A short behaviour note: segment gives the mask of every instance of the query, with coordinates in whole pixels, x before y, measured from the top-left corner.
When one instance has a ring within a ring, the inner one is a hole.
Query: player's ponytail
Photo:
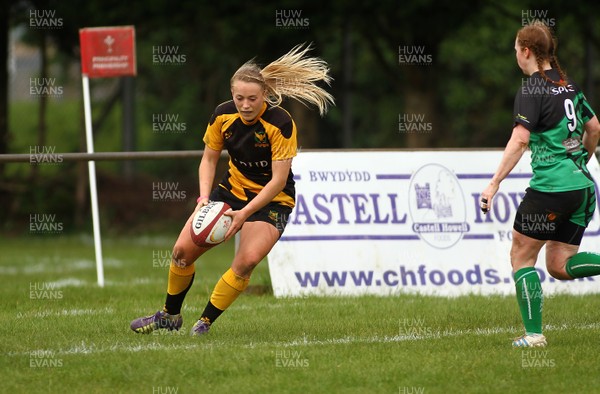
[[[280,105],[284,97],[296,99],[306,105],[312,104],[318,107],[321,116],[327,112],[329,105],[335,103],[333,96],[316,83],[322,81],[329,85],[332,79],[329,73],[329,67],[324,60],[314,57],[304,57],[312,47],[301,44],[294,47],[287,53],[269,64],[262,69],[252,60],[246,63],[238,69],[231,79],[231,84],[237,80],[248,82],[254,82],[260,84],[265,89],[265,100],[271,105],[276,106]]]
[[[563,86],[567,85],[567,77],[565,72],[561,69],[556,56],[557,41],[548,27],[543,22],[535,22],[520,29],[517,34],[517,41],[522,48],[526,47],[530,49],[536,58],[539,73],[547,81],[556,85]],[[554,81],[547,76],[543,68],[544,61],[549,61],[552,68],[556,69],[560,77],[560,81]]]

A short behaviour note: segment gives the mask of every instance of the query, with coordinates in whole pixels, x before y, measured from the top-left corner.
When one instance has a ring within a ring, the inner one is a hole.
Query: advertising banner
[[[267,258],[275,296],[338,295],[389,295],[405,293],[444,296],[455,296],[469,294],[514,294],[514,288],[509,255],[515,214],[531,178],[530,151],[526,153],[507,179],[503,181],[490,212],[484,216],[479,207],[479,195],[489,182],[501,159],[502,151],[388,151],[300,152],[293,163],[297,194],[296,205],[283,235]],[[541,249],[537,264],[545,294],[567,293],[580,294],[600,291],[595,279],[589,278],[572,281],[558,281],[548,275],[545,266],[545,248]],[[600,221],[597,209],[584,237],[580,250],[600,252]],[[600,179],[600,168],[594,156],[588,166],[595,179]],[[528,225],[553,226],[546,220],[533,218]]]

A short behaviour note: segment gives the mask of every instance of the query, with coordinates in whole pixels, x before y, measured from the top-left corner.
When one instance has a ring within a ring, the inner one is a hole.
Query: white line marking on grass
[[[142,277],[126,281],[122,281],[106,280],[104,285],[108,287],[115,286],[121,286],[128,287],[141,285],[156,284],[160,284],[164,286],[165,282],[164,278],[157,278]]]
[[[255,305],[251,305],[241,304],[236,306],[236,305],[230,306],[231,310],[244,310],[248,310],[255,311],[261,309],[272,309],[287,308],[291,306],[302,305],[299,303],[297,304],[269,304]]]
[[[273,343],[270,345],[285,347],[308,346],[319,346],[358,343],[381,343],[410,342],[435,339],[472,335],[479,336],[487,336],[499,334],[519,333],[523,328],[509,327],[493,327],[491,328],[480,328],[461,330],[448,330],[440,331],[427,335],[406,335],[386,336],[380,337],[378,336],[361,338],[359,337],[330,338],[322,340],[309,340],[305,335],[303,338],[288,342]],[[545,325],[544,331],[563,331],[569,329],[583,330],[594,329],[600,329],[600,323],[592,323],[590,324],[575,326],[569,326],[565,324],[559,326],[551,325]],[[255,348],[259,345],[263,345],[268,343],[253,343],[241,347]]]
[[[151,343],[134,345],[128,344],[118,343],[107,346],[103,346],[99,347],[94,344],[87,344],[83,341],[82,343],[74,346],[66,350],[61,349],[56,353],[65,355],[76,354],[86,354],[112,352],[134,352],[163,350],[186,350],[195,349],[201,347],[210,347],[210,344],[203,343],[193,344],[164,345],[156,342]]]
[[[103,353],[137,352],[150,351],[181,350],[190,350],[195,349],[211,351],[215,345],[213,342],[202,342],[194,343],[165,345],[161,343],[157,342],[134,345],[119,342],[109,345],[103,346],[99,346],[93,343],[87,343],[83,341],[81,343],[74,345],[67,349],[61,348],[57,350],[47,349],[34,349],[30,351],[22,352],[8,352],[7,356],[26,356],[38,352],[43,352],[56,355],[98,354]],[[226,345],[223,341],[221,344]]]
[[[16,275],[18,274],[18,270],[16,267],[12,266],[0,266],[0,275]]]
[[[73,260],[60,258],[58,255],[48,257],[24,259],[23,264],[16,266],[0,266],[0,275],[31,275],[47,273],[62,273],[72,271],[95,270],[95,263],[93,260],[79,259]],[[122,261],[114,258],[108,258],[104,260],[104,267],[110,267],[119,268],[124,265]]]
[[[452,337],[457,337],[470,335],[481,336],[486,336],[519,332],[523,328],[509,327],[492,327],[490,328],[482,328],[459,330],[449,330],[439,331],[430,335],[398,335],[394,336],[352,337],[317,339],[308,339],[305,335],[297,340],[285,342],[253,342],[240,347],[253,349],[263,347],[289,347],[312,346],[345,345],[345,344],[411,342]],[[240,345],[222,341],[210,341],[210,337],[205,339],[200,339],[195,343],[170,344],[166,345],[156,342],[133,345],[127,343],[119,342],[109,345],[99,345],[83,342],[66,349],[60,348],[56,350],[48,349],[36,349],[24,352],[8,352],[7,356],[26,356],[34,352],[44,351],[59,355],[96,354],[110,352],[134,352],[176,350],[190,350],[197,349],[210,352],[215,348],[232,346],[236,347]],[[572,326],[565,324],[559,326],[549,325],[544,326],[544,331],[563,331],[569,329],[581,330],[600,329],[600,322],[582,325]],[[179,332],[175,332],[170,335],[183,335]]]
[[[244,311],[249,310],[254,311],[264,309],[274,309],[285,308],[291,306],[302,305],[301,303],[287,304],[286,305],[280,304],[265,304],[254,306],[247,305],[243,304],[237,305],[232,305],[229,310]],[[203,311],[204,307],[197,306],[184,304],[181,311],[194,313]],[[164,280],[160,279],[161,283],[164,283]]]
[[[51,310],[47,310],[35,312],[28,312],[24,313],[20,312],[17,314],[17,318],[44,318],[50,316],[76,316],[89,315],[112,314],[116,312],[113,308],[107,307],[108,308],[96,309],[73,309]]]
[[[76,278],[66,278],[51,282],[48,282],[48,287],[52,289],[56,288],[60,288],[69,286],[76,287],[81,287],[86,286],[90,283],[89,282]]]

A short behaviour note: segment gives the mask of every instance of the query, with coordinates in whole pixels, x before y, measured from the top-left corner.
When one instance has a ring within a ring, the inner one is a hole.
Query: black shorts
[[[278,231],[280,236],[282,235],[290,217],[292,210],[290,207],[272,202],[250,215],[246,220],[246,222],[262,221],[273,225]],[[209,199],[212,201],[220,201],[225,202],[230,205],[233,210],[240,210],[246,206],[250,200],[244,201],[239,199],[227,190],[220,186],[216,186],[211,193]]]
[[[579,246],[585,230],[591,220],[595,210],[596,203],[595,188],[592,186],[587,188],[573,191],[548,193],[535,190],[531,188],[526,188],[526,193],[517,211],[513,227],[515,231],[532,238],[540,240],[551,240]]]

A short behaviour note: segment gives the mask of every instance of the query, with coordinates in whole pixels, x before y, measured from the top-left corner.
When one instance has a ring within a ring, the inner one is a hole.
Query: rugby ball
[[[223,214],[231,208],[227,203],[216,201],[211,201],[196,212],[191,222],[190,232],[193,242],[200,247],[210,247],[218,244],[224,241],[226,234],[232,222],[232,218]]]

